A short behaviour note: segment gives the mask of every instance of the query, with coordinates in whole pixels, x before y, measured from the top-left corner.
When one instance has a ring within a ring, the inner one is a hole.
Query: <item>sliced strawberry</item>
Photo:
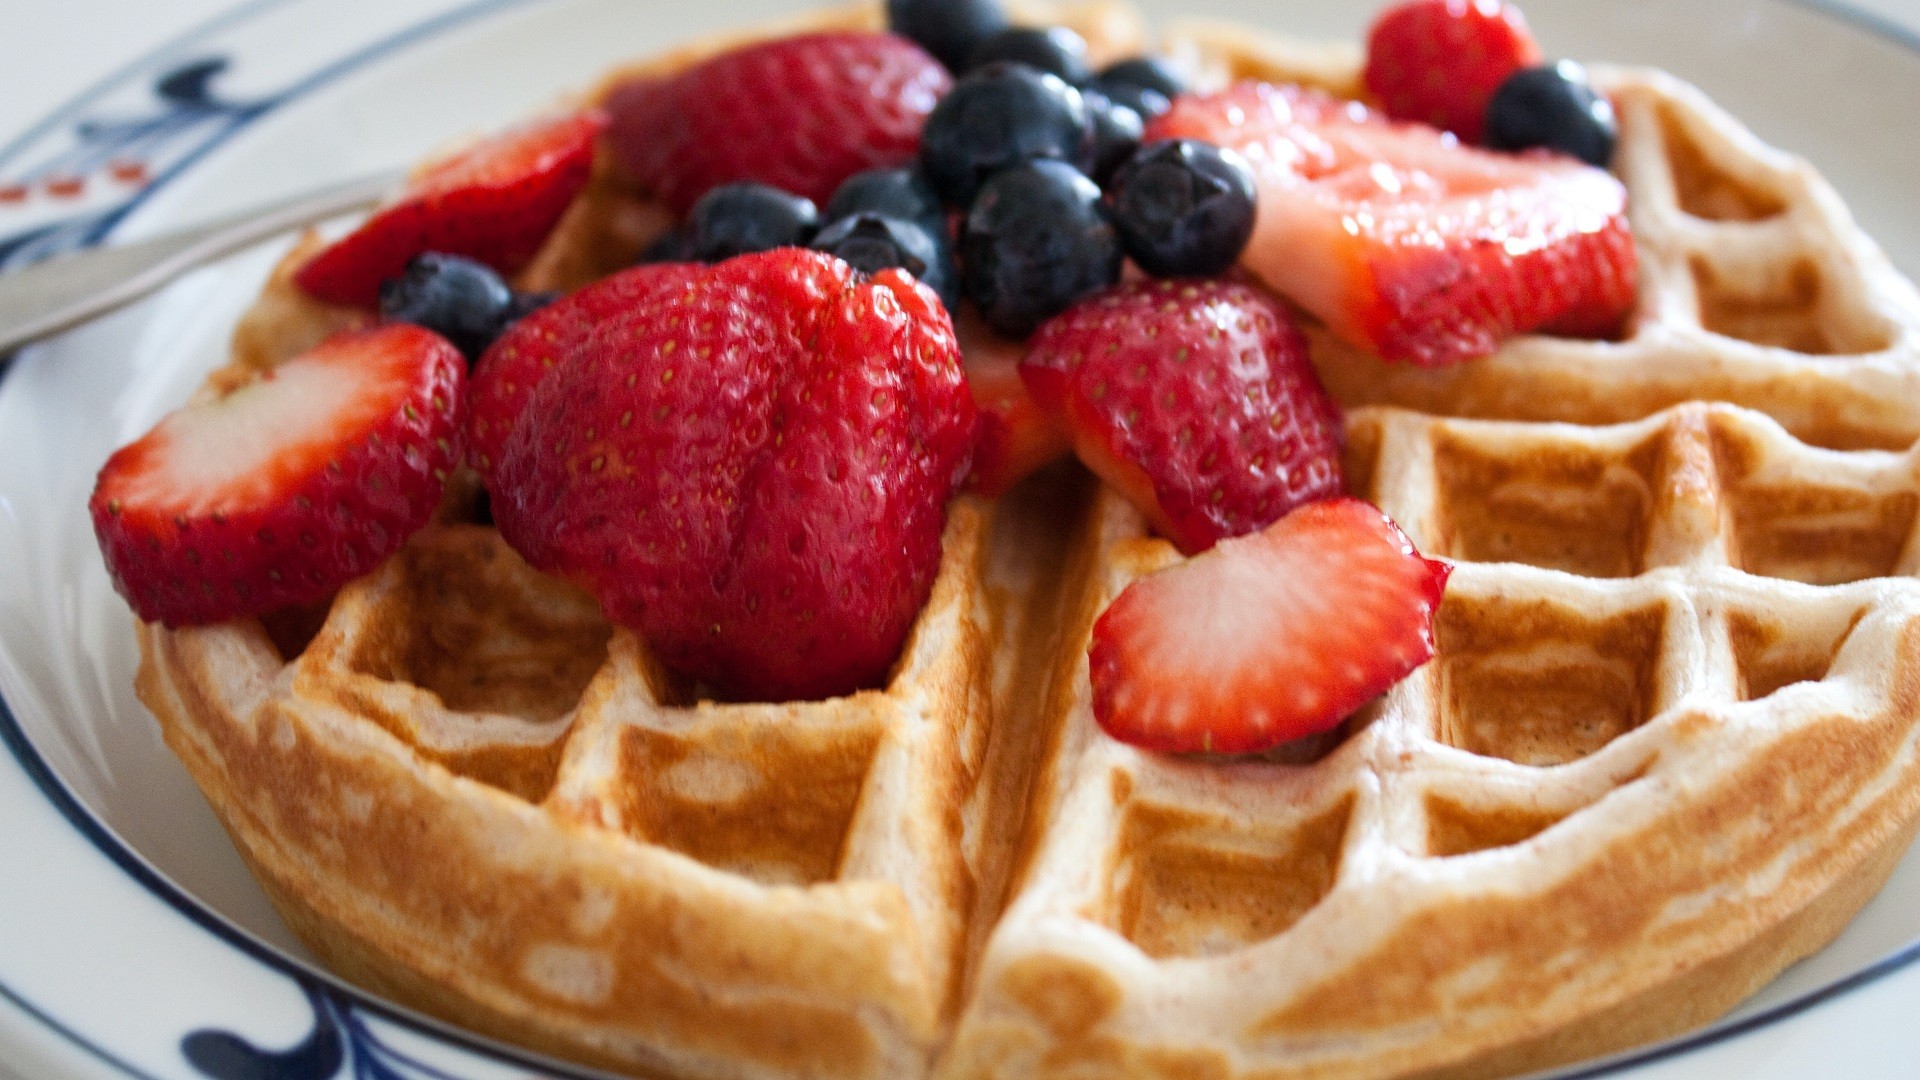
[[[410,258],[427,250],[462,255],[484,262],[504,274],[516,273],[530,261],[591,175],[595,141],[606,122],[599,113],[591,112],[562,117],[495,136],[452,157],[412,180],[396,199],[349,234],[322,251],[298,271],[294,280],[310,295],[331,303],[368,307],[377,304],[380,282],[399,275]]]
[[[1344,497],[1304,506],[1260,533],[1224,541],[1206,553],[1131,583],[1095,622],[1089,656],[1094,715],[1105,731],[1125,743],[1167,753],[1254,753],[1330,729],[1433,656],[1432,624],[1451,568],[1420,556],[1396,524],[1369,503]]]
[[[373,569],[432,517],[458,454],[464,407],[465,359],[448,341],[417,326],[399,324],[340,333],[214,401],[188,406],[168,416],[147,435],[113,454],[100,473],[89,505],[95,531],[116,587],[142,618],[172,626],[211,623],[322,599],[348,581]]]
[[[540,381],[583,348],[594,330],[643,305],[657,290],[684,287],[701,269],[694,264],[662,263],[631,268],[600,280],[539,309],[512,324],[475,364],[471,378],[467,448],[468,462],[489,486],[500,451]]]
[[[1150,125],[1147,138],[1193,137],[1237,149],[1253,163],[1259,180],[1258,218],[1242,264],[1347,340],[1391,359],[1436,366],[1486,355],[1514,334],[1541,329],[1601,337],[1617,329],[1634,306],[1636,263],[1623,186],[1609,174],[1566,157],[1540,152],[1512,156],[1464,147],[1425,125],[1396,123],[1365,107],[1295,86],[1243,83],[1216,94],[1184,96]]]
[[[758,181],[824,204],[841,182],[858,171],[907,164],[915,159],[925,119],[952,84],[946,69],[920,47],[894,34],[834,30],[745,45],[663,79],[642,79],[619,86],[608,97],[610,147],[639,180],[678,214],[685,214],[704,192],[727,182]]]
[[[895,269],[864,279],[839,260],[810,250],[782,249],[697,268],[686,287],[650,292],[539,384],[502,452],[494,477],[494,514],[504,537],[534,565],[577,581],[596,595],[611,619],[639,631],[662,660],[733,697],[788,699],[843,694],[883,679],[927,597],[938,564],[946,503],[964,477],[975,420],[950,322],[935,293]]]
[[[1073,451],[1072,439],[1065,429],[1033,401],[1018,370],[1027,348],[1024,344],[995,334],[969,307],[956,321],[968,384],[978,413],[971,483],[974,489],[986,497],[999,497],[1033,472]]]
[[[1369,33],[1363,81],[1390,117],[1429,124],[1450,131],[1471,144],[1482,142],[1487,105],[1502,82],[1516,71],[1542,63],[1542,54],[1518,9],[1499,0],[1407,0],[1382,12]]]
[[[1020,372],[1036,402],[1066,428],[1082,461],[1147,513],[1162,533],[1188,553],[1202,551],[1220,539],[1261,529],[1302,503],[1342,494],[1341,417],[1309,362],[1306,344],[1285,307],[1253,287],[1228,281],[1139,281],[1097,295],[1043,325],[1031,341]]]

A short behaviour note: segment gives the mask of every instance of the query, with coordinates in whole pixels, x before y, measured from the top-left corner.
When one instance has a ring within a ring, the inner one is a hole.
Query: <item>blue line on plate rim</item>
[[[137,882],[199,926],[295,981],[318,981],[366,1011],[501,1062],[583,1080],[612,1076],[500,1044],[380,999],[325,971],[285,954],[234,925],[168,880],[107,828],[67,788],[35,748],[0,695],[0,739],[31,781],[78,832]],[[1535,1074],[1541,1080],[1596,1080],[1727,1041],[1805,1012],[1920,961],[1919,939],[1844,978],[1743,1019],[1609,1058]],[[100,222],[89,236],[88,245],[100,243],[152,194],[258,119],[284,104],[382,56],[502,10],[526,5],[531,0],[476,0],[420,22],[325,67],[275,97],[272,107],[229,127],[168,170]],[[160,46],[75,96],[0,150],[0,164],[99,97],[199,39],[295,0],[249,0]],[[1843,0],[1772,0],[1789,7],[1798,7],[1920,55],[1920,33]],[[48,1014],[0,981],[0,997],[97,1059],[138,1080],[154,1080]],[[11,365],[0,369],[2,383]]]

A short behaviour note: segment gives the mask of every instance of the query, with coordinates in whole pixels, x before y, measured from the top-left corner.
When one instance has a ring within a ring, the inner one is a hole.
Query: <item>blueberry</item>
[[[663,233],[645,247],[636,261],[639,264],[689,261],[690,257],[687,250],[687,239],[683,229],[673,228]]]
[[[1087,44],[1082,36],[1066,27],[1015,27],[1003,30],[982,41],[970,54],[967,63],[969,71],[997,62],[1021,63],[1056,76],[1076,87],[1092,77],[1087,61]]]
[[[936,192],[917,168],[905,167],[868,170],[849,177],[832,195],[822,213],[823,220],[831,222],[863,212],[875,213],[919,224],[944,245],[947,237],[946,212]]]
[[[740,255],[791,246],[805,246],[819,228],[819,213],[811,200],[762,184],[747,181],[722,185],[709,191],[694,204],[686,223],[686,255],[695,261],[718,262]]]
[[[947,203],[968,206],[984,181],[996,171],[1027,160],[1046,158],[1062,160],[1074,167],[1090,167],[1093,131],[1082,94],[1056,76],[1019,64],[995,63],[964,76],[930,114],[922,134],[921,161],[930,182]]]
[[[919,224],[910,220],[864,211],[833,221],[818,234],[811,245],[814,249],[835,255],[862,272],[871,274],[890,267],[903,268],[934,290],[951,311],[958,303],[957,282],[950,251]]]
[[[1511,151],[1542,147],[1565,153],[1604,169],[1612,158],[1618,135],[1616,118],[1609,100],[1592,88],[1582,67],[1573,61],[1562,60],[1556,64],[1520,70],[1502,82],[1488,104],[1485,127],[1485,144],[1495,149]]]
[[[1235,264],[1251,234],[1255,221],[1256,195],[1252,169],[1238,153],[1193,140],[1164,140],[1145,145],[1115,172],[1107,191],[1108,206],[1127,252],[1147,273],[1160,277],[1213,276]]]
[[[961,71],[977,44],[1008,26],[1008,20],[998,0],[887,0],[888,25],[891,30],[918,43],[951,70]]]
[[[1131,107],[1113,102],[1099,91],[1090,89],[1082,92],[1094,134],[1091,175],[1098,182],[1104,184],[1115,168],[1128,158],[1140,144],[1144,125],[1141,115]]]
[[[505,321],[502,328],[552,303],[563,294],[558,291],[536,291],[532,292],[515,292],[505,314]]]
[[[1012,165],[987,179],[966,219],[961,242],[964,290],[991,326],[1005,334],[1020,337],[1083,297],[1116,283],[1123,259],[1118,236],[1100,201],[1100,190],[1092,181],[1062,160],[1037,160]]]
[[[1092,83],[1092,88],[1100,91],[1116,102],[1133,108],[1147,121],[1169,109],[1172,99],[1185,92],[1188,87],[1185,78],[1169,61],[1161,57],[1145,56],[1120,61],[1101,70]]]
[[[387,319],[419,325],[444,336],[472,361],[478,357],[509,322],[514,295],[497,273],[485,264],[460,256],[427,251],[410,259],[400,276],[383,281],[379,290],[380,313]]]

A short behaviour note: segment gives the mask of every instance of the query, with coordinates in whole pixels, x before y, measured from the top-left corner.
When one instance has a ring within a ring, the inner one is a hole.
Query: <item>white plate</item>
[[[142,432],[222,358],[226,335],[277,254],[274,244],[188,277],[152,301],[21,355],[0,384],[0,552],[0,743],[0,954],[0,1062],[24,1076],[301,1080],[587,1075],[455,1032],[366,995],[319,970],[275,916],[130,689],[135,656],[126,608],[109,588],[83,508],[93,474],[112,448]],[[446,138],[505,122],[592,78],[608,64],[716,28],[803,6],[795,0],[671,6],[622,0],[493,0],[454,7],[443,0],[257,0],[102,84],[0,155],[0,266],[46,250],[144,234],[413,158]],[[1909,214],[1920,136],[1908,113],[1920,85],[1920,40],[1839,10],[1780,0],[1704,0],[1686,5],[1533,0],[1525,5],[1539,37],[1556,53],[1662,65],[1700,84],[1769,139],[1818,162],[1906,272],[1920,271],[1920,221]],[[1912,1078],[1920,1045],[1920,855],[1913,855],[1842,937],[1711,1031],[1565,1076]],[[1203,12],[1273,22],[1302,35],[1355,38],[1369,11],[1343,2],[1147,2],[1156,15]],[[78,198],[6,199],[8,184],[67,170],[91,177]],[[110,161],[143,160],[155,184],[114,180]],[[194,63],[216,59],[226,68],[196,79]]]

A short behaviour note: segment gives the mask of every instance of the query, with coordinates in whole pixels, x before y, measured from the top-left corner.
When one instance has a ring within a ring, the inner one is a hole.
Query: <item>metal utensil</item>
[[[285,231],[375,203],[402,183],[401,173],[389,172],[341,183],[175,233],[127,245],[96,248],[53,258],[17,271],[0,274],[0,355],[107,313],[144,296],[199,265]]]

